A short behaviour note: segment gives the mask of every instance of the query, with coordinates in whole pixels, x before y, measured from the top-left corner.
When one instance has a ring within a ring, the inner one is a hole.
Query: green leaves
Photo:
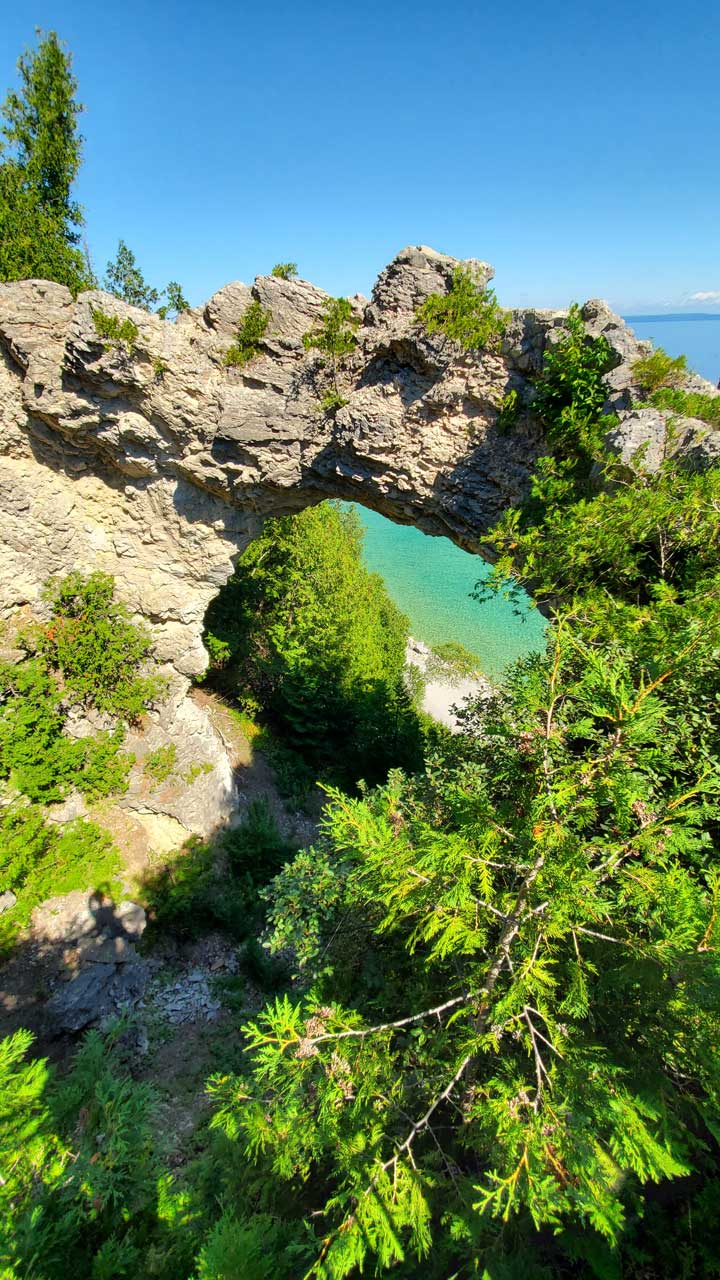
[[[241,367],[260,353],[262,340],[271,317],[271,312],[264,310],[258,301],[253,300],[249,305],[244,315],[235,339],[225,354],[224,363],[227,366]]]
[[[493,289],[486,287],[479,287],[468,269],[459,264],[455,269],[451,286],[447,294],[432,294],[417,311],[416,318],[431,335],[439,331],[467,351],[483,349],[503,334],[506,322],[505,314],[498,304]],[[510,426],[515,409],[515,402],[510,399],[503,403],[503,427]]]
[[[633,376],[640,389],[649,394],[656,392],[661,388],[674,388],[682,386],[688,371],[686,357],[682,355],[675,358],[670,357],[662,348],[657,348],[650,356],[637,360],[632,367]]]
[[[124,343],[129,356],[133,356],[139,333],[138,326],[128,317],[121,321],[117,316],[108,314],[97,308],[93,308],[91,313],[94,327],[99,337],[110,340],[105,348],[109,350],[112,343]]]
[[[375,780],[386,775],[388,766],[401,761],[412,766],[421,760],[422,740],[419,723],[402,683],[408,623],[388,598],[380,577],[368,573],[361,559],[361,530],[356,519],[340,506],[324,503],[291,517],[267,521],[262,536],[252,544],[239,562],[235,574],[206,615],[217,675],[209,674],[230,695],[253,699],[285,745],[299,752],[316,777],[319,769],[353,784],[362,776]]]
[[[150,637],[144,628],[132,622],[125,606],[114,601],[114,582],[111,576],[96,572],[88,576],[75,572],[62,579],[50,579],[43,593],[52,611],[52,622],[39,630],[35,638],[39,652],[50,669],[61,672],[66,696],[133,722],[164,691],[164,684],[157,676],[139,674],[151,655]]]
[[[80,208],[70,196],[80,166],[82,140],[77,131],[77,117],[83,109],[75,100],[77,84],[73,75],[71,58],[53,31],[40,39],[36,49],[22,54],[18,64],[21,83],[20,92],[11,92],[3,105],[0,130],[7,145],[0,148],[0,281],[42,277],[67,285],[75,293],[92,285],[92,272],[77,245],[84,220]]]
[[[317,349],[330,358],[334,370],[355,348],[357,340],[353,331],[359,322],[348,299],[340,297],[324,299],[325,320],[303,336],[303,344],[306,350]]]
[[[298,275],[297,263],[293,262],[282,262],[274,265],[271,271],[272,276],[285,280],[290,280]]]

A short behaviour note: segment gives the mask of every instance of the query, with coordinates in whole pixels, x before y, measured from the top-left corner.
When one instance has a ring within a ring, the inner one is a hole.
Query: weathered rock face
[[[0,613],[34,602],[49,574],[99,568],[116,575],[118,591],[154,628],[158,657],[182,678],[201,672],[206,662],[200,635],[206,606],[230,575],[234,561],[269,516],[290,512],[327,497],[354,499],[400,522],[412,523],[475,551],[503,508],[522,500],[543,442],[539,426],[525,410],[509,433],[497,430],[498,413],[505,393],[514,388],[526,411],[532,399],[530,375],[540,367],[545,346],[560,336],[565,312],[515,311],[499,353],[467,354],[441,336],[428,337],[415,321],[415,310],[430,293],[447,291],[457,261],[423,247],[406,249],[381,273],[370,301],[351,299],[360,321],[357,349],[341,378],[348,403],[333,416],[319,412],[319,401],[330,384],[316,352],[306,352],[301,337],[320,319],[325,294],[307,282],[260,276],[252,287],[230,283],[200,308],[168,323],[97,291],[72,299],[65,287],[37,280],[0,286],[0,507],[4,524],[0,561]],[[618,357],[608,382],[611,407],[620,411],[617,446],[622,453],[647,430],[654,449],[665,420],[655,413],[652,426],[630,414],[631,363],[648,350],[603,303],[591,302],[583,310],[589,333],[605,333]],[[252,299],[272,313],[260,355],[242,369],[227,369],[222,360]],[[92,310],[132,319],[139,332],[133,349],[98,338]],[[492,267],[472,259],[467,265],[480,283],[492,279]],[[690,424],[684,448],[705,448]]]

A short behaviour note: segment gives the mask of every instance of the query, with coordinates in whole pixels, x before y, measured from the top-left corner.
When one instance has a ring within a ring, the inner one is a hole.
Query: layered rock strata
[[[46,577],[76,568],[114,573],[119,594],[152,626],[158,659],[173,673],[176,691],[165,719],[180,718],[179,736],[206,731],[180,695],[207,661],[201,638],[205,608],[231,573],[236,558],[269,516],[291,512],[328,497],[355,500],[397,521],[448,536],[468,550],[482,551],[483,537],[504,509],[525,497],[536,458],[543,450],[542,429],[532,415],[533,375],[540,369],[545,348],[561,334],[566,312],[514,310],[500,350],[467,353],[440,335],[428,336],[416,320],[416,309],[431,293],[448,291],[457,261],[423,247],[406,249],[381,273],[370,300],[350,299],[358,319],[357,346],[340,378],[345,405],[333,414],[320,411],[330,376],[315,351],[306,351],[301,338],[321,320],[326,294],[306,281],[259,277],[252,286],[230,283],[199,308],[168,322],[95,291],[74,299],[61,285],[33,280],[0,286],[0,508],[4,527],[0,555],[0,614],[36,602]],[[589,334],[604,333],[616,353],[617,364],[608,377],[608,408],[619,415],[613,445],[627,460],[646,441],[646,459],[653,463],[668,450],[667,414],[633,410],[632,363],[649,350],[605,304],[594,300],[582,310]],[[271,315],[259,355],[242,368],[228,368],[223,360],[249,304],[256,299]],[[720,434],[687,420],[675,431],[673,447],[705,458],[720,455]],[[220,812],[230,799],[230,771],[219,766],[198,784],[208,793],[200,808]],[[131,343],[100,338],[93,312],[133,322],[138,336]],[[502,431],[497,422],[503,398],[514,389],[522,409],[511,430]],[[472,260],[466,264],[480,283],[492,279],[492,267]]]

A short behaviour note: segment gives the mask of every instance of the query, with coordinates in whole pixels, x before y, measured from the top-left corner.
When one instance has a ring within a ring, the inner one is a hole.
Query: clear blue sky
[[[496,265],[498,294],[503,303],[554,306],[600,294],[624,311],[720,308],[720,7],[715,0],[517,0],[513,3],[484,0],[367,0],[363,3],[166,0],[25,0],[4,6],[0,31],[0,94],[14,82],[16,55],[34,40],[34,27],[55,28],[70,48],[84,104],[85,159],[79,186],[94,264],[101,270],[123,236],[153,283],[179,279],[194,304],[231,279],[249,280],[281,259],[297,260],[301,274],[334,293],[369,292],[377,272],[406,243],[425,243],[460,257],[479,256]],[[690,302],[692,293],[716,293],[719,297]]]

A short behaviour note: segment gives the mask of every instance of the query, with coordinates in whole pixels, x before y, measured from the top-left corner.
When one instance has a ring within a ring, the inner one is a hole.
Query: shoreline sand
[[[459,726],[457,718],[451,708],[462,703],[466,698],[475,697],[480,694],[488,695],[493,692],[493,685],[484,677],[479,675],[475,678],[458,678],[450,680],[431,679],[427,681],[422,702],[422,709],[439,722],[447,725],[452,730],[456,732]],[[411,637],[406,648],[406,664],[417,667],[424,675],[433,650],[426,644]]]

